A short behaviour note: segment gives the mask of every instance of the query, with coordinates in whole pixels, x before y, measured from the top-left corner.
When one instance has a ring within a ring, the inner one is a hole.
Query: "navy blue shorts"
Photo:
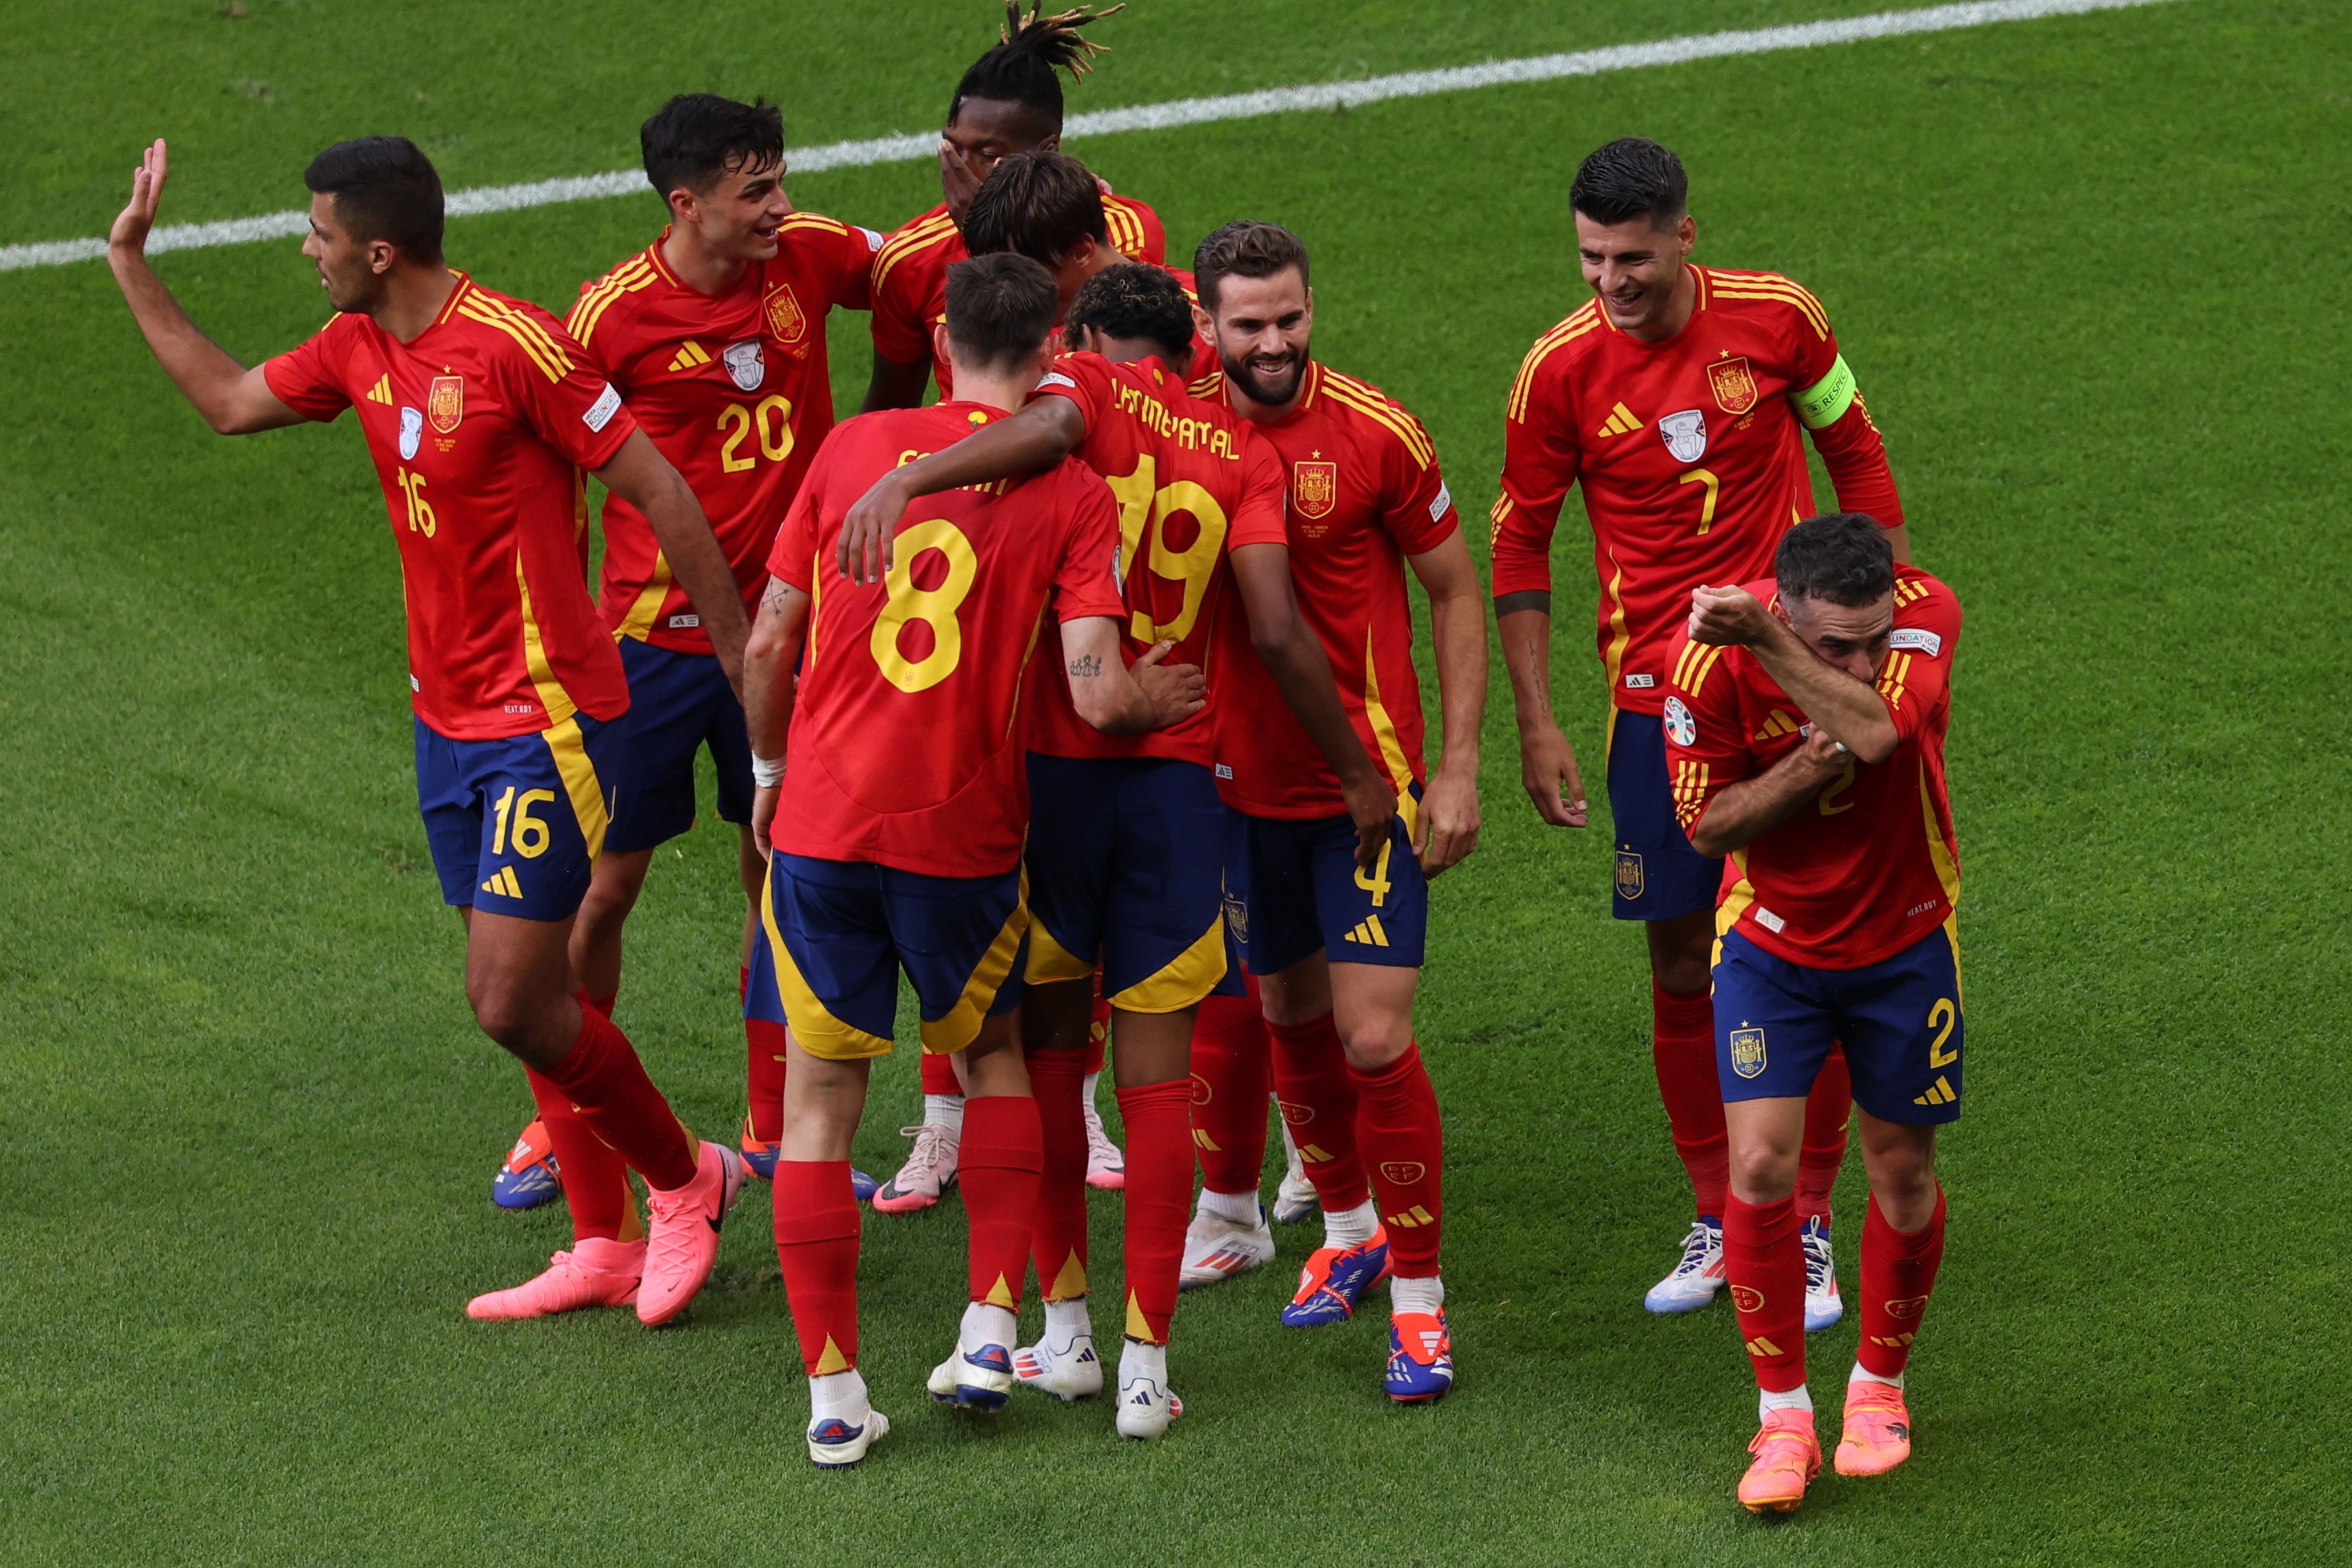
[[[1722,860],[1698,855],[1676,820],[1668,777],[1663,720],[1655,716],[1612,709],[1607,746],[1606,780],[1617,846],[1612,911],[1617,919],[1648,921],[1672,919],[1714,909],[1721,883]]]
[[[415,721],[415,766],[420,810],[446,904],[550,922],[571,918],[585,895],[594,858],[604,847],[611,807],[608,787],[600,777],[622,745],[626,720],[604,725],[582,712],[542,732],[488,741],[455,741]]]
[[[1721,937],[1714,973],[1714,1010],[1721,1092],[1725,1101],[1807,1095],[1832,1045],[1842,1041],[1852,1077],[1853,1100],[1874,1117],[1899,1124],[1951,1122],[1960,1115],[1964,1026],[1956,931],[1951,921],[1890,959],[1852,971],[1800,966],[1766,952],[1736,929]]]
[[[719,816],[730,823],[749,823],[754,787],[745,716],[716,656],[665,649],[632,637],[622,637],[618,646],[630,689],[630,710],[619,725],[627,731],[625,770],[620,777],[606,847],[622,852],[651,848],[690,829],[696,817],[695,755],[707,744],[716,767]]]
[[[1169,1013],[1194,1005],[1213,992],[1241,994],[1239,978],[1229,960],[1223,908],[1224,809],[1209,768],[1194,763],[1160,758],[1076,759],[1032,753],[1026,758],[1033,809],[1026,857],[1031,928],[1025,977],[1032,984],[1088,979],[1101,966],[1103,992],[1114,1006],[1136,1013]]]
[[[860,1059],[891,1051],[900,970],[915,985],[925,1050],[950,1053],[971,1045],[985,1018],[1011,1012],[1022,997],[1028,921],[1022,869],[982,878],[940,878],[867,863],[828,860],[780,853],[772,854],[761,910],[766,940],[752,964],[751,988],[766,994],[745,1004],[750,1017],[783,1016],[801,1049],[828,1059]]]
[[[1303,820],[1257,817],[1229,809],[1226,858],[1227,914],[1249,971],[1261,976],[1280,972],[1322,950],[1330,961],[1418,968],[1423,962],[1427,919],[1427,887],[1402,815],[1392,818],[1389,841],[1369,873],[1356,865],[1357,831],[1349,816]],[[1422,792],[1416,784],[1411,794],[1416,805]]]

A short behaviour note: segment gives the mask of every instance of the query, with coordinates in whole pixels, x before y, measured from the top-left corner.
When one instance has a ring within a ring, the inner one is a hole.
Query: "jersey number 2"
[[[957,612],[974,584],[979,563],[972,544],[950,521],[933,519],[904,528],[897,534],[893,549],[894,561],[885,578],[886,604],[870,637],[870,651],[886,679],[908,694],[919,693],[942,682],[955,670],[961,659],[961,639]],[[946,558],[945,578],[930,589],[916,586],[913,576],[917,562],[933,551]],[[920,622],[930,630],[930,650],[910,660],[901,650],[902,636],[909,622]]]

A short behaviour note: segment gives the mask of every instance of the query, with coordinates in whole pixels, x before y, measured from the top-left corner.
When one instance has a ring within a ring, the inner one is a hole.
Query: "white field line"
[[[2170,0],[1979,0],[1780,26],[1723,32],[1481,64],[1081,113],[1066,121],[1065,135],[1073,138],[1346,107],[1502,85],[1551,80],[1712,58],[1759,54],[2158,4]],[[629,170],[452,192],[446,205],[452,216],[501,212],[647,191],[641,171]],[[157,227],[149,237],[149,253],[229,245],[305,234],[308,213],[295,210],[252,217]],[[929,158],[939,143],[935,133],[921,133],[836,142],[789,151],[788,164],[797,174]],[[107,242],[100,237],[0,247],[0,270],[65,264],[103,257]]]

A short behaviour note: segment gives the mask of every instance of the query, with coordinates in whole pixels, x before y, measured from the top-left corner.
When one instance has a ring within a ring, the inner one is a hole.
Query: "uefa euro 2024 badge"
[[[731,343],[722,351],[722,360],[735,385],[746,393],[756,390],[763,384],[766,373],[762,348],[760,340],[753,338]]]
[[[402,406],[399,410],[399,452],[403,460],[414,460],[419,448],[424,420],[422,411],[411,406]]]
[[[1696,740],[1696,728],[1694,715],[1678,696],[1668,695],[1664,705],[1664,726],[1669,737],[1676,745],[1690,747]]]
[[[1677,461],[1686,463],[1697,461],[1706,451],[1707,433],[1704,412],[1697,407],[1663,416],[1658,422],[1659,432],[1672,457]]]

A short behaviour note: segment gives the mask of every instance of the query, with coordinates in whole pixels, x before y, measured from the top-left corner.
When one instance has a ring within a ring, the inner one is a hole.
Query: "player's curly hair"
[[[1585,157],[1571,183],[1570,208],[1601,225],[1613,226],[1643,216],[1655,227],[1665,227],[1677,222],[1687,211],[1687,174],[1678,156],[1657,142],[1640,137],[1622,137],[1606,143]]]
[[[1171,369],[1182,375],[1190,366],[1193,330],[1191,304],[1176,277],[1162,268],[1141,262],[1114,264],[1097,273],[1079,288],[1065,316],[1066,331],[1071,334],[1088,328],[1113,339],[1147,341],[1155,346]]]
[[[1849,607],[1867,606],[1893,593],[1895,583],[1892,546],[1884,528],[1866,514],[1841,512],[1815,516],[1793,526],[1778,545],[1775,559],[1776,589],[1783,596],[1832,603]]]
[[[1015,102],[1046,118],[1058,132],[1064,114],[1063,92],[1057,70],[1067,70],[1075,79],[1091,71],[1093,57],[1107,52],[1109,47],[1083,37],[1078,30],[1124,9],[1124,0],[1099,11],[1087,5],[1048,15],[1043,12],[1043,0],[1033,0],[1027,16],[1022,16],[1020,0],[1006,0],[1006,20],[1000,31],[1000,43],[982,55],[962,76],[952,97],[947,122],[954,123],[967,98]]]

